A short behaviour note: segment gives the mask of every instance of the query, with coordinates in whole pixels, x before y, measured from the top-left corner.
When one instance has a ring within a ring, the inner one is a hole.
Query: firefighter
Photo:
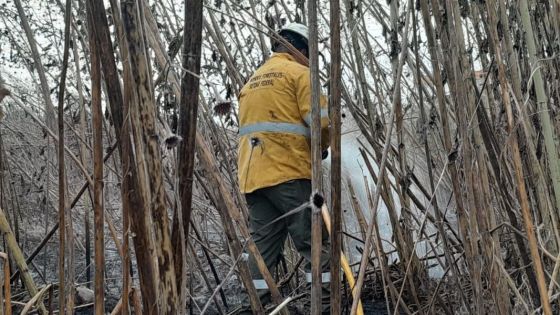
[[[306,279],[309,287],[311,280],[310,266],[311,252],[311,209],[308,208],[268,226],[265,225],[309,200],[311,193],[311,165],[310,142],[311,104],[310,71],[308,67],[297,62],[296,55],[282,42],[273,38],[272,43],[273,54],[262,66],[258,68],[242,89],[239,96],[239,138],[238,171],[240,190],[245,196],[249,209],[249,225],[252,236],[269,270],[273,272],[282,257],[285,239],[289,234],[297,250],[306,260]],[[308,58],[308,29],[304,24],[292,23],[279,30],[278,34],[303,55]],[[329,293],[328,288],[330,280],[328,252],[329,244],[328,236],[324,229],[321,262],[323,270],[322,276],[323,288],[323,312],[329,313]],[[263,279],[252,255],[249,259],[249,265],[255,287],[264,305],[270,301],[267,284]],[[329,144],[328,115],[325,97],[321,101],[321,118],[323,159]],[[250,306],[245,295],[241,314],[250,314]]]

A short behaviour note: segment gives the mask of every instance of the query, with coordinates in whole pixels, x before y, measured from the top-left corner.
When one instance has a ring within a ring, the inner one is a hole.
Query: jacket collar
[[[272,58],[278,58],[293,61],[295,62],[296,61],[294,57],[290,54],[288,53],[280,53],[274,52],[271,57]]]
[[[305,67],[309,67],[306,65],[302,64],[298,61],[297,61],[295,57],[288,53],[280,53],[274,52],[270,58],[269,60],[272,59],[277,58],[294,62],[301,65]]]

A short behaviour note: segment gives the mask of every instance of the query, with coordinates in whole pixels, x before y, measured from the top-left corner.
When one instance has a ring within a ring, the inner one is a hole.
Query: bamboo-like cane
[[[386,172],[385,168],[387,161],[389,149],[391,146],[391,138],[394,125],[393,121],[395,117],[396,101],[395,93],[396,89],[393,92],[390,116],[389,117],[389,126],[386,135],[386,141],[383,147],[382,159],[379,164],[379,178],[383,178]],[[365,271],[367,264],[367,260],[370,253],[372,239],[373,223],[368,226],[367,237],[365,241],[364,252],[362,256],[361,263],[356,286],[357,295],[360,295],[365,275]],[[402,70],[407,51],[408,50],[402,50],[399,62],[399,73],[398,78],[402,74]],[[376,191],[373,201],[372,212],[376,209],[378,204],[381,190],[380,186]],[[352,306],[350,314],[356,314],[358,305],[356,300],[354,300]],[[405,33],[407,33],[409,29],[409,15],[407,12],[405,26]],[[403,46],[407,48],[408,42],[408,37],[405,36]],[[397,85],[401,84],[399,79],[396,84]]]
[[[2,303],[0,303],[0,315],[4,315],[4,308]],[[2,286],[0,286],[0,296],[3,296],[2,290]],[[11,303],[11,299],[5,299],[6,301],[10,301],[10,305]],[[4,277],[6,276],[4,273]]]
[[[9,248],[11,255],[15,262],[18,268],[21,272],[21,276],[24,284],[30,296],[35,296],[38,291],[36,286],[30,273],[27,265],[22,251],[18,244],[9,224],[4,211],[0,207],[0,231],[4,237],[8,248]],[[38,309],[40,314],[47,314],[47,311],[42,302],[38,302]]]
[[[255,258],[257,262],[260,271],[268,285],[274,302],[280,304],[281,302],[281,295],[270,273],[266,268],[264,262],[258,253],[254,242],[249,241],[247,249]],[[156,59],[161,66],[164,66],[167,62],[163,48],[155,36],[147,36],[151,46],[154,50],[156,55]],[[203,151],[208,154],[202,156],[208,158],[207,160],[203,159],[204,164],[212,169],[211,175],[215,173],[216,177],[218,174],[214,172],[216,164],[209,151]],[[145,11],[145,15],[147,23],[150,27],[147,27],[147,32],[155,33],[156,28],[155,23],[150,23],[153,19],[153,17],[149,11]],[[209,147],[205,140],[197,132],[196,141],[196,146],[199,148],[203,148],[207,149]],[[222,194],[225,198],[220,198],[220,202],[223,201],[230,207],[226,207],[223,209],[235,209],[234,204],[230,197]],[[177,74],[171,69],[169,71],[169,79],[173,82],[179,82]],[[239,226],[244,237],[249,238],[249,232],[247,226],[242,224]],[[224,212],[224,215],[231,216],[236,222],[241,222],[237,213],[228,214],[228,212]],[[175,95],[179,95],[179,90],[174,88],[180,86],[177,84],[172,84]],[[245,281],[249,281],[245,285],[252,285],[250,277]],[[222,184],[221,189],[226,189]],[[229,218],[227,222],[231,221]]]
[[[61,76],[59,85],[58,106],[58,129],[59,133],[58,152],[59,180],[59,225],[63,227],[59,230],[60,242],[59,246],[60,250],[59,267],[60,299],[61,310],[70,315],[73,313],[74,301],[73,297],[75,268],[74,263],[74,240],[73,235],[71,211],[68,207],[67,200],[68,180],[66,174],[64,152],[64,99],[69,56],[70,40],[70,27],[72,12],[72,1],[67,0],[65,7],[65,21],[63,63]],[[40,291],[39,296],[45,291]],[[63,308],[65,304],[68,308]],[[64,288],[68,286],[66,290]]]
[[[311,154],[312,174],[311,178],[312,192],[315,193],[322,191],[321,144],[320,89],[318,59],[318,49],[317,0],[308,0],[309,32],[309,60],[311,100]],[[311,244],[311,271],[312,275],[311,292],[311,315],[320,315],[322,306],[321,269],[322,228],[320,209],[312,205]]]
[[[269,315],[274,315],[279,314],[281,310],[289,304],[293,299],[293,297],[289,296],[291,297],[286,298],[283,302],[274,309]]]
[[[94,197],[93,201],[94,213],[94,233],[95,237],[94,246],[94,257],[95,265],[94,288],[95,294],[94,313],[100,315],[104,313],[105,296],[104,291],[105,274],[104,265],[104,227],[103,222],[104,212],[103,189],[103,172],[102,149],[103,145],[102,136],[102,120],[101,97],[101,70],[100,49],[93,33],[90,36],[91,57],[92,111],[92,118],[93,140],[94,147],[93,152],[93,163],[94,167],[93,186]],[[89,23],[93,26],[94,16],[92,2],[87,1]]]
[[[44,67],[37,46],[37,42],[33,33],[34,33],[29,24],[27,16],[21,0],[16,0],[14,3],[17,9],[18,14],[21,21],[21,24],[26,36],[34,63],[34,67],[36,70],[39,78],[42,96],[44,103],[46,115],[46,123],[51,131],[56,129],[56,125],[54,105],[50,96],[50,90]]]
[[[197,76],[184,75],[181,80],[181,89],[179,111],[179,132],[183,140],[179,145],[178,174],[179,195],[181,207],[178,212],[183,218],[177,222],[182,222],[183,226],[174,229],[173,249],[176,257],[175,266],[179,299],[185,298],[186,282],[184,268],[186,268],[187,246],[192,209],[193,187],[193,171],[195,163],[195,138],[197,130],[198,105],[200,82]],[[202,50],[202,40],[203,0],[186,0],[185,5],[184,31],[183,42],[183,53],[182,64],[184,68],[195,73],[200,73]],[[181,235],[181,227],[183,230]]]
[[[31,309],[43,296],[50,288],[52,285],[53,284],[49,284],[42,289],[26,303],[20,315],[26,315]]]
[[[140,294],[141,294],[139,289],[135,287],[132,287],[131,292],[131,298],[133,307],[136,314],[143,314],[142,311],[142,307],[141,298]]]
[[[111,315],[116,315],[121,313],[122,312],[123,304],[123,296],[128,296],[128,294],[123,294],[119,299],[116,306],[114,308],[111,312]]]
[[[5,309],[4,314],[7,315],[12,315],[11,298],[10,275],[10,271],[9,258],[7,254],[3,252],[0,252],[0,258],[4,260],[4,265],[3,269],[4,273],[4,291]],[[0,308],[1,310],[1,305]]]
[[[153,237],[155,245],[155,257],[157,257],[158,283],[157,287],[159,295],[158,301],[159,307],[158,313],[175,314],[179,312],[180,305],[178,295],[173,252],[171,241],[171,234],[168,228],[170,224],[167,214],[166,193],[162,173],[161,154],[156,130],[155,103],[153,91],[153,85],[150,75],[150,64],[148,58],[146,58],[147,48],[145,41],[146,30],[144,26],[144,10],[147,10],[143,2],[130,3],[125,1],[122,6],[122,14],[124,27],[128,45],[132,76],[131,86],[138,96],[138,104],[131,103],[130,114],[130,120],[133,131],[131,139],[134,143],[136,171],[139,179],[137,187],[140,197],[144,200],[144,204],[149,204],[151,209],[145,212],[147,216],[151,215],[153,224]]]
[[[341,128],[342,124],[341,105],[341,75],[342,71],[341,64],[342,60],[340,35],[341,31],[340,14],[340,0],[330,0],[330,22],[331,44],[331,63],[329,71],[330,77],[330,87],[329,112],[331,125],[330,134],[331,160],[331,205],[333,213],[333,220],[332,225],[328,225],[333,231],[331,234],[331,252],[336,253],[342,250],[342,220],[341,197],[341,164],[342,160],[341,147]],[[342,299],[340,293],[340,274],[341,260],[337,255],[331,256],[331,282],[330,286],[331,296],[331,314],[341,314]]]

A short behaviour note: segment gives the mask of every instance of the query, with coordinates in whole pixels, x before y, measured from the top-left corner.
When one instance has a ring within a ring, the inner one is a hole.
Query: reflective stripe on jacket
[[[238,174],[241,193],[249,193],[260,188],[273,186],[294,179],[311,179],[310,136],[311,112],[311,100],[310,73],[308,68],[296,62],[292,56],[286,53],[274,53],[253,75],[242,89],[239,96],[239,116],[240,126],[239,131],[240,139],[238,157]],[[327,104],[324,97],[321,101],[321,117],[323,150],[327,148],[329,141]]]

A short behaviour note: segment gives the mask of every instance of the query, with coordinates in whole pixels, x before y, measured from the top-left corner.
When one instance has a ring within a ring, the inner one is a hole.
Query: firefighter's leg
[[[281,215],[280,211],[262,194],[262,190],[246,195],[246,199],[249,207],[249,226],[252,237],[268,268],[271,274],[275,269],[283,250],[283,245],[287,235],[287,227],[283,220],[264,228],[261,228]],[[270,296],[267,285],[262,276],[258,268],[254,258],[251,254],[249,257],[249,266],[255,287],[261,299],[263,306],[270,302]],[[248,296],[245,296],[243,302],[243,311],[248,314],[251,314]]]
[[[307,261],[306,268],[306,279],[309,285],[311,280],[311,270],[310,266],[311,254],[311,209],[308,208],[287,218],[288,231],[298,251]],[[308,201],[309,201],[311,193],[311,181],[302,179],[288,182],[274,187],[273,191],[267,191],[267,196],[270,199],[274,198],[275,203],[280,210],[285,213],[295,208]],[[326,227],[323,226],[322,237],[322,253],[321,257],[323,289],[322,293],[323,313],[329,313],[330,307],[330,283],[329,260],[329,239]]]

